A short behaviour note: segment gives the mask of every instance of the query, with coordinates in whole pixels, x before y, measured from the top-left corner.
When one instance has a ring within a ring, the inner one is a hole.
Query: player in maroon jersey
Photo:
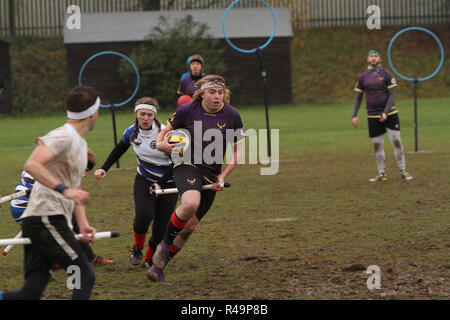
[[[394,148],[395,157],[399,168],[401,172],[401,177],[407,181],[413,180],[413,178],[406,170],[405,154],[400,136],[400,122],[397,108],[395,106],[395,92],[397,85],[396,81],[392,74],[381,67],[381,55],[378,49],[373,49],[368,52],[367,62],[369,63],[368,70],[361,74],[355,86],[356,95],[352,117],[352,123],[357,129],[359,125],[359,121],[357,114],[362,102],[362,98],[364,93],[366,94],[366,105],[368,117],[369,136],[373,142],[378,170],[378,175],[368,181],[373,182],[388,180],[385,168],[384,135],[387,131],[390,140]]]
[[[189,147],[183,158],[183,162],[174,161],[174,175],[181,202],[172,215],[164,239],[158,246],[153,259],[153,265],[147,273],[151,281],[164,281],[164,275],[162,271],[170,260],[184,245],[202,218],[211,207],[217,191],[224,190],[220,186],[236,166],[242,150],[245,139],[244,127],[239,113],[234,107],[229,104],[230,92],[221,76],[209,75],[197,82],[198,90],[193,97],[193,101],[179,107],[169,120],[165,129],[157,137],[157,148],[169,154],[177,146],[168,144],[168,138],[164,139],[165,134],[173,129],[184,129],[188,131],[191,137]],[[233,145],[233,153],[222,172],[222,168],[226,147],[229,143]],[[203,184],[213,184],[213,189],[200,191]],[[211,154],[211,159],[206,153],[214,145],[215,149]],[[214,140],[204,138],[211,133],[215,136]]]

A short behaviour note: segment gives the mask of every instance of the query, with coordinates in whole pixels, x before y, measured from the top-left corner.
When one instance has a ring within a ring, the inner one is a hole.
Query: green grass
[[[116,266],[95,267],[97,279],[92,299],[400,299],[449,299],[449,225],[450,179],[448,164],[450,159],[448,98],[419,100],[419,153],[409,153],[414,150],[413,102],[409,100],[398,101],[402,131],[408,169],[416,179],[409,183],[401,180],[388,139],[385,144],[389,181],[372,185],[367,180],[376,174],[376,165],[367,130],[364,109],[360,111],[361,129],[352,128],[350,119],[352,104],[272,106],[270,112],[271,127],[280,130],[280,167],[277,176],[260,176],[260,165],[241,165],[229,176],[232,188],[219,194],[213,206],[185,247],[167,268],[166,276],[172,287],[148,282],[143,269],[129,265],[129,250],[133,243],[132,226],[134,211],[132,191],[136,162],[134,153],[130,150],[121,160],[121,170],[111,170],[105,180],[98,182],[91,176],[84,179],[84,187],[92,195],[87,210],[91,224],[100,231],[117,230],[121,232],[121,238],[96,242],[93,247],[98,254],[116,260]],[[0,194],[10,194],[18,181],[23,163],[32,150],[35,138],[64,123],[64,116],[36,118],[0,118],[0,180]],[[112,146],[111,116],[103,109],[96,127],[87,137],[90,148],[95,152],[100,163],[104,161]],[[1,290],[19,289],[23,282],[21,248],[14,248],[8,256],[0,258]],[[54,273],[43,299],[69,299],[71,294],[65,286],[66,276],[62,270]],[[265,128],[264,107],[251,107],[240,110],[246,128]],[[8,206],[0,208],[0,238],[11,238],[18,232],[18,227],[11,219]],[[380,266],[382,274],[381,289],[372,292],[367,289],[365,269],[372,264]],[[118,135],[134,120],[132,114],[120,113],[117,117]],[[167,119],[170,114],[162,113],[159,119]]]

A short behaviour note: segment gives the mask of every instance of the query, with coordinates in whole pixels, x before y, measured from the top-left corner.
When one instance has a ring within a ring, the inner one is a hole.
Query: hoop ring
[[[84,72],[87,65],[94,59],[102,55],[110,54],[119,56],[127,60],[131,65],[135,71],[137,80],[136,87],[131,97],[130,97],[126,100],[118,104],[104,105],[101,104],[100,107],[104,108],[115,107],[119,107],[123,105],[127,104],[134,98],[137,93],[139,89],[140,83],[140,77],[139,72],[135,64],[130,58],[123,54],[115,51],[105,51],[95,54],[88,59],[86,61],[81,68],[79,74],[78,80],[79,86],[82,86],[82,78],[83,72]]]
[[[444,49],[442,44],[440,40],[434,33],[427,29],[420,27],[409,27],[402,30],[395,35],[392,39],[389,45],[388,50],[388,60],[391,67],[394,72],[401,78],[405,80],[413,82],[416,81],[420,82],[428,80],[432,78],[437,75],[437,74],[441,69],[443,65],[444,59]],[[436,41],[440,47],[441,57],[440,63],[436,70],[432,74],[427,77],[423,78],[411,78],[404,76],[397,71],[394,66],[391,59],[391,51],[393,44],[398,37],[402,34],[406,32],[412,30],[417,30],[425,32],[432,36]]]
[[[242,49],[233,44],[228,37],[225,30],[225,24],[229,11],[233,8],[235,4],[239,3],[242,0],[235,0],[227,8],[223,17],[222,24],[222,29],[224,37],[228,44],[234,49],[240,52],[245,53],[255,53],[258,49],[262,50],[269,45],[272,41],[276,33],[277,26],[277,22],[276,15],[274,10],[266,1],[262,0],[260,0],[270,11],[272,15],[274,25],[272,33],[270,37],[266,43],[256,48],[249,50]]]

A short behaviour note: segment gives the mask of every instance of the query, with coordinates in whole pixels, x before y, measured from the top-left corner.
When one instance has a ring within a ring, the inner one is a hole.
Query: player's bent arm
[[[233,147],[233,152],[229,159],[228,158],[227,164],[223,171],[219,176],[218,179],[215,184],[215,187],[212,188],[216,190],[216,191],[220,191],[224,190],[223,188],[219,188],[218,186],[223,183],[225,182],[225,180],[231,173],[237,165],[239,160],[243,154],[243,149],[245,144],[242,141],[241,143],[235,144]]]
[[[67,198],[75,201],[75,203],[80,204],[87,203],[89,200],[89,194],[82,190],[75,190],[63,185],[63,189],[57,189],[57,187],[62,186],[60,181],[59,181],[45,168],[45,164],[46,164],[53,160],[55,156],[51,150],[44,144],[39,144],[32,153],[26,162],[24,166],[24,170],[34,177],[36,181],[38,181],[43,185],[49,188],[60,192]]]
[[[167,125],[158,133],[156,141],[158,143],[162,142],[164,140],[164,136],[171,130],[171,126],[169,125]]]
[[[39,144],[34,150],[24,165],[24,170],[34,177],[38,181],[45,186],[51,189],[53,189],[61,183],[43,166],[53,160],[55,156],[51,150],[47,146],[43,144]]]
[[[94,238],[96,231],[96,229],[91,227],[89,224],[86,213],[85,206],[83,205],[75,205],[74,211],[74,215],[76,220],[79,227],[80,233],[83,234],[83,238]],[[87,235],[90,234],[90,237]]]
[[[130,144],[125,143],[121,140],[113,149],[109,155],[105,162],[100,169],[97,169],[94,173],[95,178],[97,179],[101,179],[105,177],[107,172],[114,163],[116,163],[126,151],[130,148]]]
[[[158,150],[165,153],[170,155],[173,149],[178,144],[169,144],[168,140],[170,140],[168,138],[164,138],[164,137],[168,132],[172,130],[170,125],[166,125],[164,129],[161,130],[157,136],[156,143],[157,150]]]

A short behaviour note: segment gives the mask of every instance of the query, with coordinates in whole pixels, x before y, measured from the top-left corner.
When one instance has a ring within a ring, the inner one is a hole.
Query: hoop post
[[[418,120],[417,101],[418,82],[418,79],[414,79],[414,116],[415,126],[414,124],[415,130],[415,152],[418,152]]]
[[[265,113],[267,132],[267,136],[268,156],[270,160],[271,158],[271,147],[270,134],[269,113],[268,95],[267,92],[267,73],[265,69],[262,53],[260,48],[259,47],[256,51],[258,58],[261,71],[261,74],[263,82],[264,99],[265,107]]]

